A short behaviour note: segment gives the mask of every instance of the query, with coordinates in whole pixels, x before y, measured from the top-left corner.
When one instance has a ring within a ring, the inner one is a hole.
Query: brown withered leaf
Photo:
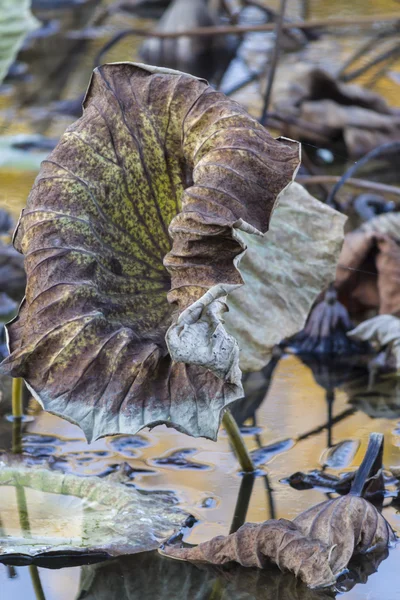
[[[390,213],[378,216],[366,222],[362,226],[346,235],[342,250],[339,259],[335,284],[340,300],[345,303],[352,313],[358,313],[370,309],[379,309],[380,314],[400,314],[400,258],[399,233],[400,213]]]
[[[323,502],[300,514],[293,522],[284,519],[267,521],[260,524],[246,523],[237,532],[227,536],[219,536],[192,548],[179,548],[167,545],[163,550],[166,555],[181,559],[216,564],[224,564],[234,561],[245,567],[265,568],[272,561],[282,569],[291,571],[312,588],[332,585],[354,555],[362,554],[373,551],[386,552],[389,544],[394,541],[395,535],[389,524],[373,505],[360,496],[382,448],[382,435],[372,433],[366,454],[354,480],[349,494],[343,497]]]
[[[194,562],[209,563],[221,565],[234,561],[245,567],[252,567],[265,568],[272,562],[276,563],[281,569],[291,571],[311,587],[316,587],[332,585],[335,581],[335,575],[330,567],[329,560],[330,548],[316,539],[307,538],[293,522],[283,519],[267,521],[261,524],[247,523],[238,529],[236,533],[226,536],[218,536],[193,548],[179,548],[172,546],[166,546],[162,552],[169,556]]]
[[[318,43],[309,45],[310,56],[302,61],[298,61],[297,57],[288,55],[278,69],[273,95],[273,109],[287,118],[286,135],[303,141],[333,143],[343,139],[350,157],[360,157],[381,144],[400,139],[400,117],[397,111],[389,106],[381,95],[358,85],[342,83],[329,71],[332,65],[327,57],[325,69],[316,64],[320,59]],[[312,56],[312,46],[317,46],[315,50],[316,54]]]
[[[193,436],[216,438],[223,407],[243,395],[236,340],[226,332],[220,320],[226,294],[243,284],[237,265],[244,248],[235,230],[258,234],[266,231],[277,196],[290,183],[299,163],[299,148],[295,142],[274,140],[244,109],[200,80],[183,73],[128,63],[117,63],[96,68],[86,96],[83,117],[69,127],[40,170],[15,234],[15,247],[24,254],[28,280],[25,299],[16,320],[9,327],[11,355],[2,363],[1,372],[24,378],[45,409],[80,425],[89,440],[109,434],[134,433],[144,427],[165,423]]]

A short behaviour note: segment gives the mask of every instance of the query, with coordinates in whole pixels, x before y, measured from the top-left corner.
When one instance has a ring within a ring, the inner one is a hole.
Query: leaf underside
[[[9,327],[10,355],[1,366],[2,373],[23,377],[45,409],[80,425],[89,440],[110,434],[133,433],[146,426],[165,423],[191,435],[216,438],[222,408],[242,395],[239,367],[224,376],[213,365],[178,362],[170,357],[164,337],[176,318],[211,290],[211,299],[243,284],[236,263],[244,248],[233,229],[239,227],[266,232],[276,197],[290,182],[298,165],[298,144],[274,139],[237,104],[190,75],[127,63],[102,66],[95,71],[86,97],[83,117],[67,129],[56,148],[43,163],[14,236],[16,248],[24,254],[28,281],[25,300],[15,321]],[[215,325],[213,313],[207,331]]]

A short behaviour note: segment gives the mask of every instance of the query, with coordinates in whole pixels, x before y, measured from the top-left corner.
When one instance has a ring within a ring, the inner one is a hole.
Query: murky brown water
[[[321,468],[322,457],[330,445],[349,440],[347,449],[334,466],[325,469],[328,473],[339,474],[352,469],[359,464],[366,448],[369,433],[376,430],[385,434],[384,466],[400,466],[400,399],[392,394],[389,407],[381,401],[372,405],[361,401],[361,410],[350,412],[349,391],[337,388],[332,416],[350,413],[330,428],[326,427],[328,412],[324,389],[315,382],[311,370],[295,357],[286,357],[279,362],[266,398],[256,412],[256,425],[247,428],[245,438],[250,450],[283,441],[262,467],[255,481],[247,516],[247,521],[261,521],[273,517],[292,518],[306,508],[325,499],[326,493],[315,489],[299,491],[280,481],[295,472]],[[53,468],[83,476],[94,474],[112,478],[122,463],[130,464],[133,484],[143,490],[174,490],[183,508],[197,517],[198,522],[184,540],[191,543],[198,543],[218,534],[226,534],[230,528],[242,479],[225,433],[221,432],[217,443],[194,439],[164,427],[142,432],[135,443],[124,438],[104,439],[87,446],[78,428],[54,416],[41,412],[25,428],[27,452],[38,462],[52,460]],[[58,570],[38,569],[46,600],[70,600],[76,598],[130,600],[134,598],[222,598],[226,599],[275,598],[282,600],[292,597],[283,590],[265,593],[239,590],[237,585],[222,583],[193,567],[155,558],[155,575],[149,569],[146,593],[139,575],[137,584],[128,576],[135,568],[146,571],[139,558],[113,566],[79,567]],[[33,108],[44,93],[40,86],[52,86],[51,71],[57,72],[57,49],[55,45],[47,66],[36,65],[37,80],[20,86],[18,99],[27,98],[26,106],[16,109],[16,98],[10,90],[0,94],[0,134],[40,133],[56,138],[73,119],[50,115],[41,109]],[[357,585],[345,595],[346,600],[395,600],[400,597],[400,548],[394,549],[366,583]],[[390,0],[357,0],[350,4],[347,0],[311,0],[310,13],[313,18],[386,13],[398,10],[398,3]],[[0,163],[0,207],[9,209],[16,218],[24,203],[36,173]],[[96,53],[103,43],[104,39],[92,41],[72,69],[64,74],[68,81],[59,99],[53,89],[47,89],[49,101],[77,97],[84,89]],[[11,570],[0,564],[0,598],[6,600],[38,600],[28,567]],[[50,502],[54,516],[58,516],[59,535],[79,536],[82,527],[81,508],[69,497],[64,497],[64,507],[58,498]],[[107,61],[135,59],[139,41],[131,37],[107,54]],[[20,527],[17,520],[12,521],[9,511],[15,501],[0,489],[0,519],[15,532]],[[392,105],[399,105],[399,85],[388,77],[383,77],[377,87]],[[38,528],[43,517],[44,496],[36,492],[28,496],[29,512]],[[338,61],[361,40],[346,33],[337,37]],[[396,531],[400,532],[400,517],[390,498],[385,499],[384,514]],[[0,425],[0,448],[11,447],[11,426],[4,422]],[[114,28],[127,27],[125,18],[114,17]],[[297,2],[289,0],[289,11],[295,16],[298,9]],[[74,520],[63,520],[73,506]],[[400,61],[391,68],[399,71]]]

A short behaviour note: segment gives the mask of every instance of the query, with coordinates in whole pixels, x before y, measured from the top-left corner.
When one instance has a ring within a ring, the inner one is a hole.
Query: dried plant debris
[[[297,354],[329,356],[334,355],[348,355],[358,353],[367,353],[369,349],[368,344],[359,342],[351,339],[346,335],[348,331],[354,327],[351,321],[347,310],[344,305],[339,302],[337,298],[337,293],[331,286],[326,292],[322,300],[314,306],[308,318],[305,328],[288,341],[289,348]]]
[[[284,339],[301,330],[312,306],[322,290],[321,282],[326,281],[325,288],[331,282],[329,278],[331,257],[336,257],[341,242],[342,228],[346,219],[312,197],[304,188],[294,183],[282,193],[272,217],[268,234],[263,237],[240,232],[239,235],[248,248],[240,264],[245,285],[230,294],[227,302],[229,311],[225,316],[227,330],[238,340],[240,351],[240,366],[245,371],[257,371],[273,358],[276,346]]]
[[[400,314],[400,245],[400,213],[388,213],[373,218],[354,231],[346,234],[338,265],[335,284],[340,299],[347,307],[352,314],[361,314],[370,309],[379,310],[379,314]]]
[[[400,318],[390,315],[379,315],[363,322],[347,334],[353,339],[369,342],[374,345],[377,350],[385,350],[386,354],[385,361],[390,364],[398,371],[400,370]]]
[[[128,489],[120,483],[112,483],[93,477],[82,477],[50,471],[42,468],[26,467],[23,463],[0,462],[0,486],[2,501],[2,518],[7,524],[7,533],[0,532],[0,562],[16,560],[26,562],[62,554],[88,555],[101,553],[105,556],[114,556],[152,550],[184,520],[185,514],[177,505],[177,498],[171,493],[144,494],[133,488]]]
[[[296,55],[285,60],[277,70],[273,94],[273,110],[277,112],[290,123],[286,127],[287,134],[294,138],[315,143],[335,143],[343,139],[350,157],[359,158],[374,148],[384,143],[400,139],[400,114],[389,106],[381,95],[358,85],[341,83],[326,70],[311,64],[301,63]]]
[[[175,39],[163,39],[149,37],[142,45],[139,51],[140,55],[146,63],[189,72],[197,76],[213,80],[214,76],[222,75],[233,57],[238,44],[239,37],[232,40],[232,36],[214,36],[205,37],[179,37]],[[199,27],[206,27],[218,25],[220,21],[217,14],[209,5],[208,0],[174,0],[165,12],[156,27],[156,31],[164,33],[178,32]]]
[[[0,84],[2,83],[20,48],[27,34],[32,31],[38,28],[40,24],[32,14],[30,8],[31,4],[31,0],[20,0],[17,2],[14,0],[2,0],[0,11]]]
[[[356,474],[356,472],[348,472],[339,476],[328,473],[323,470],[314,469],[306,473],[301,472],[297,472],[285,479],[281,480],[282,483],[288,484],[293,488],[299,490],[315,489],[329,493],[336,493],[344,495],[349,493]],[[385,493],[385,483],[386,479],[391,485],[393,482],[393,478],[389,477],[380,469],[375,475],[369,477],[366,481],[363,493],[363,497],[376,506],[381,508]]]
[[[228,333],[222,322],[227,297],[246,282],[246,300],[275,320],[273,311],[279,312],[281,321],[275,324],[283,335],[302,327],[310,306],[331,277],[342,238],[343,216],[317,202],[296,184],[289,186],[299,163],[299,145],[289,140],[276,140],[241,107],[197,78],[178,72],[130,63],[117,63],[96,68],[86,97],[83,117],[69,128],[43,164],[15,234],[15,247],[24,254],[28,280],[25,299],[15,320],[9,327],[11,355],[2,363],[1,372],[25,379],[36,398],[48,410],[80,425],[89,441],[108,434],[133,433],[145,427],[164,423],[193,436],[216,438],[223,407],[243,395],[239,358],[241,343],[258,345],[249,349],[253,362],[268,362],[271,338],[259,340],[260,323],[238,299]],[[268,260],[268,236],[264,236],[277,199],[288,188],[282,214],[302,215],[310,228],[279,237],[279,230],[272,234],[282,244],[286,236],[288,249],[280,252],[288,258],[286,287],[273,292],[275,279],[283,279],[279,260],[276,274]],[[295,315],[285,311],[288,296],[299,298]],[[246,244],[253,259],[244,257],[237,269]],[[267,247],[262,264],[258,252]],[[257,328],[248,338],[245,330]],[[253,247],[251,237],[259,240]]]
[[[234,561],[245,567],[266,568],[272,561],[282,569],[291,571],[309,586],[313,588],[333,585],[337,578],[347,566],[354,555],[375,551],[386,552],[389,544],[395,540],[395,534],[388,523],[375,507],[361,496],[368,478],[381,453],[383,436],[372,433],[367,452],[354,480],[350,491],[346,496],[321,503],[302,513],[292,522],[284,519],[267,521],[260,524],[246,523],[235,533],[228,536],[220,536],[191,548],[179,548],[167,545],[163,550],[166,555],[190,561],[217,564],[223,564]]]

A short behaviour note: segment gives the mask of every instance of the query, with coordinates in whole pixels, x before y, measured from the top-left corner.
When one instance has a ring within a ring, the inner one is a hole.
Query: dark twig
[[[353,80],[359,77],[368,71],[375,66],[390,59],[397,58],[400,54],[400,45],[396,44],[395,46],[385,51],[366,64],[354,70],[349,73],[343,73],[340,78],[342,82],[348,82]]]
[[[368,180],[349,177],[351,178],[346,179],[345,184],[351,186],[378,192],[396,195],[400,196],[400,187],[390,185]],[[313,185],[337,183],[341,180],[341,176],[329,175],[298,175],[295,180],[304,185]]]
[[[246,86],[259,78],[259,73],[254,72],[250,72],[245,78],[237,82],[230,87],[229,88],[227,87],[223,89],[224,94],[228,96],[233,94],[239,91]]]
[[[280,11],[278,20],[276,24],[276,29],[274,49],[268,74],[267,86],[264,99],[264,103],[260,121],[262,125],[266,124],[268,110],[270,103],[275,74],[280,54],[280,45],[282,37],[284,16],[287,4],[287,0],[280,0]]]
[[[307,439],[311,437],[320,433],[329,427],[338,423],[342,421],[356,413],[356,409],[352,408],[348,408],[331,419],[326,423],[315,428],[299,436],[296,441],[298,442],[302,440]]]
[[[167,39],[175,39],[181,37],[213,37],[217,35],[242,34],[253,32],[259,32],[274,31],[276,26],[274,22],[256,25],[220,25],[208,27],[198,27],[186,30],[171,32],[165,32],[141,29],[130,29],[131,34],[140,37],[151,37]],[[367,27],[373,27],[378,20],[381,23],[388,22],[395,23],[400,22],[400,18],[398,14],[384,14],[386,15],[372,16],[369,15],[355,19],[339,18],[322,19],[307,21],[296,21],[286,22],[282,24],[282,30],[298,29],[305,30],[320,29],[334,27]]]
[[[371,160],[379,157],[384,154],[388,154],[394,152],[400,152],[400,141],[383,144],[374,149],[365,155],[348,169],[330,191],[326,203],[331,206],[336,207],[336,201],[335,199],[336,195],[341,188],[352,176],[358,169],[366,164]]]
[[[336,76],[341,80],[345,75],[345,71],[355,62],[364,57],[366,53],[370,51],[374,46],[384,38],[394,33],[393,26],[388,29],[379,32],[365,42],[348,58],[342,66]]]

